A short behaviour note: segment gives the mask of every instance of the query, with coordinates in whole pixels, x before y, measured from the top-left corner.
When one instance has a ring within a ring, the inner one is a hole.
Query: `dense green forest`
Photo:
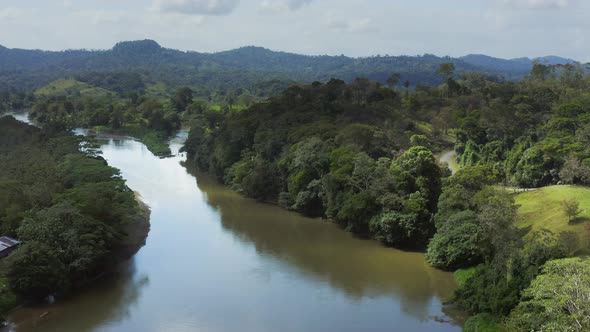
[[[587,259],[562,259],[579,254],[579,234],[541,229],[532,231],[516,227],[518,206],[506,186],[535,187],[556,184],[587,184],[590,178],[589,132],[590,116],[590,77],[578,66],[536,64],[527,78],[519,82],[496,81],[479,74],[455,75],[453,64],[442,64],[438,70],[445,83],[436,87],[420,87],[410,91],[363,79],[348,84],[338,80],[291,87],[280,95],[241,111],[212,112],[205,110],[194,118],[185,148],[191,163],[214,174],[232,188],[258,200],[273,202],[309,216],[331,219],[353,232],[380,240],[387,245],[404,248],[426,249],[428,262],[445,270],[461,269],[463,280],[452,301],[475,316],[467,323],[467,329],[477,330],[480,321],[500,321],[510,330],[526,331],[568,326],[577,332],[588,329],[588,302],[584,295],[574,294],[565,286],[550,295],[546,290],[568,274],[578,281],[586,295],[590,288],[583,271],[590,266]],[[455,147],[461,169],[453,176],[435,161],[434,153],[449,144]],[[564,299],[576,302],[562,312],[550,311]]]
[[[18,238],[24,243],[7,258],[1,261],[0,288],[0,315],[19,301],[35,301],[51,294],[63,294],[83,284],[114,264],[129,257],[142,246],[149,229],[147,208],[139,206],[134,194],[126,185],[118,170],[109,166],[103,158],[98,156],[90,143],[77,136],[48,127],[41,129],[20,122],[11,117],[1,117],[0,122],[0,162],[2,169],[0,176],[0,234]]]
[[[487,85],[481,87],[477,107],[470,111],[464,112],[457,120],[459,130],[456,149],[460,156],[460,164],[465,165],[487,164],[501,174],[506,184],[522,187],[537,187],[555,183],[586,184],[589,180],[588,166],[590,166],[590,96],[589,92],[590,81],[579,68],[571,66],[553,67],[538,65],[530,78],[518,83],[505,83],[498,89],[488,92],[491,87]]]
[[[467,74],[458,79],[453,76],[454,65],[442,66],[440,74],[447,78],[446,83],[438,87],[419,87],[413,92],[395,89],[364,79],[358,79],[350,84],[336,80],[304,86],[293,86],[277,97],[240,112],[203,112],[192,125],[192,133],[187,145],[187,151],[194,155],[199,166],[209,170],[232,185],[248,192],[239,173],[247,173],[259,159],[275,168],[275,173],[280,174],[276,192],[262,193],[250,190],[250,196],[260,199],[278,201],[278,196],[295,198],[311,181],[331,172],[328,167],[336,161],[327,158],[317,170],[301,170],[291,165],[299,150],[316,149],[329,156],[334,148],[347,147],[354,161],[360,151],[376,161],[383,157],[395,159],[400,152],[416,144],[434,150],[447,143],[454,143],[461,166],[488,165],[498,177],[498,182],[519,187],[535,187],[558,183],[585,184],[590,176],[590,120],[588,113],[590,108],[589,79],[578,66],[548,66],[537,64],[527,79],[517,83],[495,81],[478,74]],[[299,173],[304,183],[295,185],[290,173]],[[320,215],[332,216],[323,208]],[[314,139],[322,143],[305,144]]]
[[[0,113],[15,110],[21,110],[29,108],[34,102],[35,96],[31,93],[18,92],[14,90],[0,92]]]
[[[52,96],[38,98],[28,114],[32,120],[42,124],[46,128],[54,130],[64,130],[78,127],[102,129],[117,131],[139,137],[153,153],[159,155],[166,155],[170,153],[167,141],[168,136],[180,128],[180,117],[172,102],[168,101],[164,102],[152,97],[144,96],[140,97],[136,95],[132,98],[124,99],[108,95],[103,97],[75,96]]]
[[[586,293],[590,286],[585,274],[590,264],[586,258],[569,258],[587,253],[586,235],[557,228],[519,227],[519,207],[511,190],[561,184],[590,185],[590,76],[576,64],[531,64],[530,74],[520,81],[508,81],[494,75],[466,72],[473,67],[432,58],[427,70],[434,85],[415,85],[385,59],[371,58],[383,62],[378,75],[353,79],[356,72],[326,71],[341,74],[346,80],[333,79],[297,84],[263,72],[260,77],[251,77],[239,71],[217,75],[202,69],[223,67],[256,68],[260,51],[272,57],[270,69],[282,67],[284,61],[307,63],[304,58],[252,48],[239,49],[241,64],[235,64],[234,53],[217,54],[217,65],[202,59],[194,63],[200,74],[215,78],[204,83],[181,69],[194,58],[149,42],[123,44],[94,56],[114,65],[106,70],[71,71],[70,76],[24,90],[10,89],[0,95],[0,110],[29,109],[31,118],[44,126],[41,130],[3,118],[2,162],[18,164],[5,173],[5,206],[1,209],[2,231],[25,240],[25,245],[7,261],[6,283],[14,290],[3,299],[9,304],[14,293],[26,298],[69,289],[104,264],[125,237],[125,224],[138,218],[138,206],[118,173],[90,151],[79,152],[80,139],[64,133],[67,129],[82,127],[120,131],[141,138],[156,155],[169,154],[166,139],[183,125],[191,127],[184,149],[188,154],[187,164],[211,173],[233,189],[255,199],[273,203],[308,216],[334,221],[359,236],[374,238],[391,247],[425,251],[429,264],[458,274],[461,283],[451,302],[473,315],[465,329],[475,331],[483,325],[496,323],[515,331],[550,330],[565,325],[575,332],[590,329],[588,301],[584,294],[572,292],[570,285],[577,284]],[[437,161],[437,153],[454,148],[460,168],[454,175]],[[564,196],[563,207],[570,207],[569,224],[584,223],[576,198],[568,202]],[[49,230],[62,227],[57,220],[66,220],[77,233],[65,240]],[[27,264],[27,256],[60,269],[16,269]],[[125,70],[123,59],[134,59],[153,71]],[[63,244],[85,248],[83,252],[53,253],[50,249]],[[182,67],[161,67],[162,56],[178,60]],[[78,235],[89,232],[90,245],[79,246]],[[469,61],[498,61],[473,55]],[[52,225],[42,229],[31,226],[36,222]],[[60,61],[60,54],[39,55]],[[80,51],[79,60],[83,62],[88,52]],[[323,61],[337,61],[337,57],[319,58]],[[303,82],[311,78],[293,76]],[[104,236],[107,242],[93,241]],[[120,197],[115,202],[105,197]]]
[[[436,201],[441,189],[441,172],[431,151],[423,146],[416,146],[404,152],[399,151],[417,144],[434,145],[441,142],[429,140],[409,113],[401,109],[402,98],[398,92],[365,79],[360,79],[349,85],[339,80],[332,80],[325,84],[317,83],[307,86],[293,86],[279,96],[240,112],[214,113],[207,112],[200,114],[192,124],[186,150],[200,168],[209,170],[233,188],[259,200],[276,202],[285,207],[313,217],[329,217],[360,234],[372,234],[391,245],[406,246],[425,245],[435,229],[429,217],[436,210]]]
[[[551,64],[568,64],[574,60],[553,57],[541,58],[533,60],[527,58],[506,60],[480,55],[472,55],[455,59],[426,54],[421,56],[377,56],[362,58],[353,58],[345,56],[309,56],[273,51],[259,47],[245,47],[229,51],[214,53],[185,52],[162,47],[153,40],[120,42],[108,51],[71,50],[56,52],[33,50],[11,49],[0,46],[0,91],[15,89],[22,91],[34,90],[65,76],[77,77],[86,82],[91,81],[100,86],[108,86],[115,91],[110,82],[100,77],[105,73],[118,73],[137,90],[143,89],[136,78],[141,77],[144,83],[161,82],[170,87],[191,86],[200,97],[219,92],[228,93],[240,89],[250,90],[256,96],[268,96],[275,95],[294,82],[328,81],[332,76],[349,82],[358,77],[364,77],[385,83],[391,72],[398,72],[402,75],[398,85],[434,85],[443,82],[436,72],[441,63],[454,62],[459,72],[479,71],[488,75],[513,79],[522,79],[530,70],[534,61]]]

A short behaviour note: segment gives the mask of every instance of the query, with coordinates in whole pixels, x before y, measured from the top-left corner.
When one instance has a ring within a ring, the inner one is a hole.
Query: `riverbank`
[[[5,324],[5,315],[11,310],[15,308],[18,304],[16,296],[10,289],[8,284],[8,280],[4,276],[0,275],[0,328]]]
[[[54,331],[59,332],[98,331],[107,332],[209,329],[221,332],[237,331],[356,331],[361,330],[388,331],[393,326],[408,331],[460,332],[461,328],[447,313],[443,305],[456,287],[451,274],[430,267],[425,261],[423,254],[386,248],[376,241],[359,239],[332,223],[320,222],[269,204],[262,204],[231,191],[213,179],[202,175],[195,177],[179,164],[186,157],[176,153],[184,140],[181,134],[171,141],[172,158],[161,159],[148,152],[142,142],[129,138],[99,139],[101,154],[108,164],[119,169],[128,187],[140,193],[142,200],[151,206],[149,240],[133,259],[123,265],[121,271],[95,281],[86,288],[58,301],[51,306],[27,307],[11,312],[9,318],[14,332]],[[39,319],[49,309],[50,313]]]
[[[119,262],[132,258],[145,244],[151,227],[150,220],[151,210],[149,206],[142,200],[141,195],[137,192],[135,192],[135,198],[138,204],[139,211],[136,219],[125,226],[124,230],[127,236],[127,240],[122,247],[117,250],[117,257]]]
[[[113,256],[116,259],[112,265],[107,266],[93,278],[91,278],[79,285],[67,294],[62,294],[62,296],[68,296],[90,286],[100,279],[116,270],[117,266],[133,257],[145,244],[150,228],[150,221],[151,209],[142,199],[139,193],[135,191],[135,198],[138,204],[138,212],[137,217],[126,225],[124,229],[127,239],[120,247],[116,248]],[[11,290],[7,278],[0,274],[0,331],[3,331],[2,327],[7,325],[6,316],[12,311],[18,308],[21,303],[16,296]],[[1,271],[5,270],[0,260]],[[47,309],[46,313],[50,314],[50,309]],[[42,317],[38,317],[41,319],[47,315]]]
[[[170,138],[171,137],[162,132],[131,125],[129,125],[119,129],[115,129],[111,127],[103,126],[96,126],[90,129],[98,133],[102,133],[126,136],[131,136],[141,141],[147,148],[150,152],[159,157],[167,157],[171,155],[171,151],[168,143]]]
[[[150,152],[159,157],[167,157],[171,156],[171,151],[169,145],[169,141],[171,137],[160,131],[130,125],[117,129],[107,126],[97,126],[90,128],[83,128],[90,132],[134,137],[142,142]],[[7,116],[11,116],[24,123],[33,124],[28,115],[28,111],[17,111],[13,112],[8,112],[0,113],[0,117]]]

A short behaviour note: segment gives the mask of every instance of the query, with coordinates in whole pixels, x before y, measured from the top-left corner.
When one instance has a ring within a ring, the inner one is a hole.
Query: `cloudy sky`
[[[213,52],[249,45],[263,46],[272,49],[299,53],[362,56],[381,54],[401,55],[432,54],[457,56],[473,53],[481,53],[507,58],[526,56],[559,55],[590,62],[590,1],[586,0],[139,0],[0,0],[0,44],[12,48],[35,48],[57,50],[76,48],[107,49],[120,40],[153,39],[168,48]]]

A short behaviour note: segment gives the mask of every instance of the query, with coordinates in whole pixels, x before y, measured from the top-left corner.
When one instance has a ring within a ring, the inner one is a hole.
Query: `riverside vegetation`
[[[191,127],[184,149],[189,154],[188,162],[212,174],[232,188],[251,198],[273,203],[308,216],[329,219],[360,236],[375,238],[388,246],[425,251],[428,262],[438,268],[457,272],[461,282],[451,301],[474,316],[466,323],[466,329],[550,330],[559,325],[575,331],[588,330],[588,283],[584,275],[590,263],[586,258],[567,258],[585,253],[586,228],[558,214],[563,223],[553,228],[557,217],[539,218],[518,209],[529,193],[516,196],[504,187],[538,187],[561,184],[582,186],[590,184],[590,78],[578,65],[534,65],[530,75],[517,83],[477,73],[457,72],[453,63],[441,63],[437,78],[444,83],[436,86],[399,86],[401,75],[394,73],[382,83],[361,78],[348,82],[336,79],[308,84],[294,84],[275,97],[236,100],[235,95],[224,93],[224,99],[202,99],[197,86],[179,87],[173,91],[155,92],[157,82],[136,91],[117,73],[109,79],[83,84],[58,82],[33,94],[9,93],[5,101],[32,107],[31,116],[53,134],[77,126],[122,129],[145,138],[145,133],[161,133],[152,140],[160,143],[183,123]],[[436,161],[433,153],[454,145],[461,169],[453,175]],[[82,214],[90,213],[59,188],[57,198],[69,197]],[[581,288],[573,293],[563,279],[568,277]],[[45,218],[45,214],[32,209],[34,217]],[[102,220],[96,215],[88,214],[91,220]],[[10,234],[19,234],[20,224]],[[575,305],[562,306],[564,299]],[[575,198],[558,196],[558,200]]]
[[[536,63],[529,77],[519,82],[502,82],[477,74],[456,76],[453,64],[444,64],[439,71],[446,83],[437,87],[418,87],[413,93],[361,79],[348,84],[338,80],[290,87],[281,95],[238,112],[202,113],[194,119],[185,149],[193,163],[215,175],[232,188],[258,200],[273,202],[309,216],[331,219],[353,232],[375,238],[390,246],[426,250],[427,259],[434,266],[448,270],[471,268],[451,301],[474,315],[465,328],[473,330],[483,326],[490,330],[502,328],[525,331],[563,326],[579,332],[590,328],[583,316],[589,314],[587,295],[590,290],[583,272],[590,264],[586,258],[560,260],[579,253],[586,235],[583,228],[570,228],[566,217],[561,218],[564,227],[551,227],[541,219],[534,219],[535,227],[518,227],[518,207],[512,194],[502,186],[537,187],[561,183],[585,185],[590,181],[590,140],[587,136],[590,125],[590,77],[576,66],[547,66]],[[453,140],[461,169],[453,176],[439,167],[431,152]],[[552,294],[546,292],[560,277],[557,266],[571,272],[571,277],[580,278],[580,292],[569,293],[566,286]],[[558,312],[553,311],[566,298],[576,303]],[[546,303],[534,299],[546,295]]]
[[[0,316],[20,302],[35,302],[51,294],[65,294],[94,278],[118,262],[129,257],[142,246],[149,228],[148,219],[149,211],[138,204],[132,191],[126,186],[117,169],[108,166],[105,160],[96,155],[91,145],[80,137],[63,131],[55,131],[49,127],[41,129],[20,122],[11,117],[1,117],[0,122],[0,161],[2,168],[0,175],[0,233],[18,238],[24,243],[13,253],[1,261],[0,292]]]

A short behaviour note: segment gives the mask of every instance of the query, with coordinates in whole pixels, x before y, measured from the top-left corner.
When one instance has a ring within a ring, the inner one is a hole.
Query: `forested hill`
[[[488,70],[494,70],[501,73],[505,73],[505,75],[511,75],[511,77],[518,78],[525,76],[530,72],[534,64],[538,63],[546,65],[576,64],[577,62],[571,59],[554,56],[548,56],[531,59],[526,57],[507,60],[508,59],[502,59],[480,54],[472,54],[459,58],[463,61],[472,65],[487,69]]]
[[[432,55],[412,56],[378,56],[362,58],[354,58],[343,56],[310,56],[274,51],[258,47],[246,47],[224,52],[212,53],[185,52],[166,48],[151,40],[120,42],[109,50],[70,50],[58,52],[35,50],[11,49],[0,46],[0,88],[28,89],[41,87],[49,82],[67,75],[76,75],[89,72],[135,71],[171,85],[187,85],[229,89],[244,88],[255,83],[270,80],[297,81],[302,82],[325,81],[335,77],[349,82],[359,76],[383,82],[394,72],[402,74],[397,84],[402,85],[407,81],[411,86],[440,84],[442,80],[436,71],[441,63],[454,62],[458,73],[476,71],[509,79],[522,79],[531,69],[534,60],[526,59],[505,60],[476,55],[459,58],[440,57]],[[540,58],[540,62],[569,63],[573,61],[556,57]]]

